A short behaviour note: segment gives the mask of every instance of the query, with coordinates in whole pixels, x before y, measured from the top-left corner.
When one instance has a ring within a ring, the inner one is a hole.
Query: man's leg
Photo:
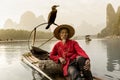
[[[84,77],[88,80],[93,80],[92,74],[90,70],[85,70],[83,71]]]
[[[81,80],[80,74],[76,67],[74,66],[69,66],[68,70],[69,80]]]
[[[86,59],[83,57],[79,56],[76,60],[76,61],[78,65],[79,70],[82,71],[84,77],[88,80],[93,80],[92,74],[90,70],[85,70],[84,68]]]

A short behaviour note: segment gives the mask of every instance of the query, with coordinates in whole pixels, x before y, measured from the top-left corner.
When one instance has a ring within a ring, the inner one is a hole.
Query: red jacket
[[[59,62],[59,58],[61,57],[65,59],[66,61],[66,63],[62,65],[63,72],[64,76],[67,76],[68,75],[68,71],[66,70],[68,70],[68,66],[70,62],[76,58],[77,56],[81,56],[85,58],[90,58],[88,56],[83,49],[79,46],[77,42],[73,40],[67,40],[65,44],[63,44],[60,40],[58,43],[57,42],[53,48],[51,53],[50,54],[50,60],[51,58],[54,62],[58,63]]]

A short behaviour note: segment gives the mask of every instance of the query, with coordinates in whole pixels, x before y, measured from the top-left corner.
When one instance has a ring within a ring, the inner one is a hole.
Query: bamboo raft
[[[44,76],[42,80],[65,80],[64,76],[62,75],[62,71],[60,65],[61,64],[57,64],[51,60],[47,59],[48,60],[41,60],[32,55],[32,53],[28,52],[30,53],[24,53],[22,56],[22,61],[30,67],[37,71],[39,73],[43,75]],[[93,76],[94,80],[103,80],[94,76],[94,78]]]

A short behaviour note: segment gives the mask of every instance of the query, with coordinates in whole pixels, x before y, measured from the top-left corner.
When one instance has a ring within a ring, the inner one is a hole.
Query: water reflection
[[[107,76],[110,78],[104,80],[120,80],[120,79],[117,78],[120,78],[120,45],[120,39],[116,39],[104,40],[93,39],[92,41],[85,43],[85,41],[83,40],[77,40],[81,47],[86,51],[89,56],[91,60],[92,71],[97,75],[103,76]],[[8,79],[15,80],[35,80],[35,76],[38,74],[33,74],[31,69],[27,66],[20,64],[21,56],[23,53],[28,52],[28,43],[26,42],[20,42],[16,43],[0,43],[0,62],[1,60],[0,67],[0,76],[0,80],[10,80]],[[56,42],[57,41],[51,41],[49,42],[43,46],[41,48],[50,52],[52,48]],[[40,45],[40,42],[37,42],[38,46]],[[36,80],[40,80],[42,78],[40,78]],[[8,75],[10,75],[7,77],[5,76]],[[11,74],[11,71],[13,73]]]
[[[88,46],[90,43],[90,41],[86,41],[85,39],[85,42]]]
[[[115,70],[116,71],[120,71],[120,40],[118,39],[113,39],[115,40],[111,39],[113,40],[107,40],[106,44],[107,46],[107,60],[108,58],[107,69],[108,71],[113,72]]]
[[[12,62],[13,62],[16,55],[17,54],[14,54],[15,51],[14,50],[9,48],[6,46],[0,46],[0,50],[2,55],[0,56],[2,60],[2,56],[4,60],[1,61],[4,61],[8,64],[12,64]],[[6,52],[5,54],[3,53]]]
[[[48,79],[38,72],[36,70],[32,69],[32,72],[33,80],[50,80]]]
[[[41,75],[36,71],[33,69],[32,72],[33,80],[39,80],[37,79],[41,80],[41,76],[43,75]]]
[[[26,49],[27,48],[23,47],[21,43],[4,43],[3,45],[3,42],[0,46],[0,51],[2,55],[3,53],[3,57],[4,57],[7,64],[11,64],[15,61],[20,57],[20,53]],[[23,50],[23,48],[24,48],[24,49]]]

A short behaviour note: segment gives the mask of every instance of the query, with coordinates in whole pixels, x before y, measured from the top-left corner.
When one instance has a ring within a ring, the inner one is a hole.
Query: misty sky
[[[57,16],[56,21],[57,24],[61,24],[65,23],[69,24],[78,25],[85,21],[86,22],[94,26],[101,24],[105,24],[106,22],[106,7],[108,3],[111,3],[116,11],[118,7],[119,5],[120,7],[120,0],[0,0],[0,27],[2,27],[3,26],[5,21],[9,18],[18,23],[19,23],[20,19],[20,17],[23,13],[27,11],[31,11],[37,16],[43,15],[46,20],[47,20],[48,14],[49,13],[51,9],[50,7],[55,4],[60,5],[59,9],[58,7],[58,12]]]

